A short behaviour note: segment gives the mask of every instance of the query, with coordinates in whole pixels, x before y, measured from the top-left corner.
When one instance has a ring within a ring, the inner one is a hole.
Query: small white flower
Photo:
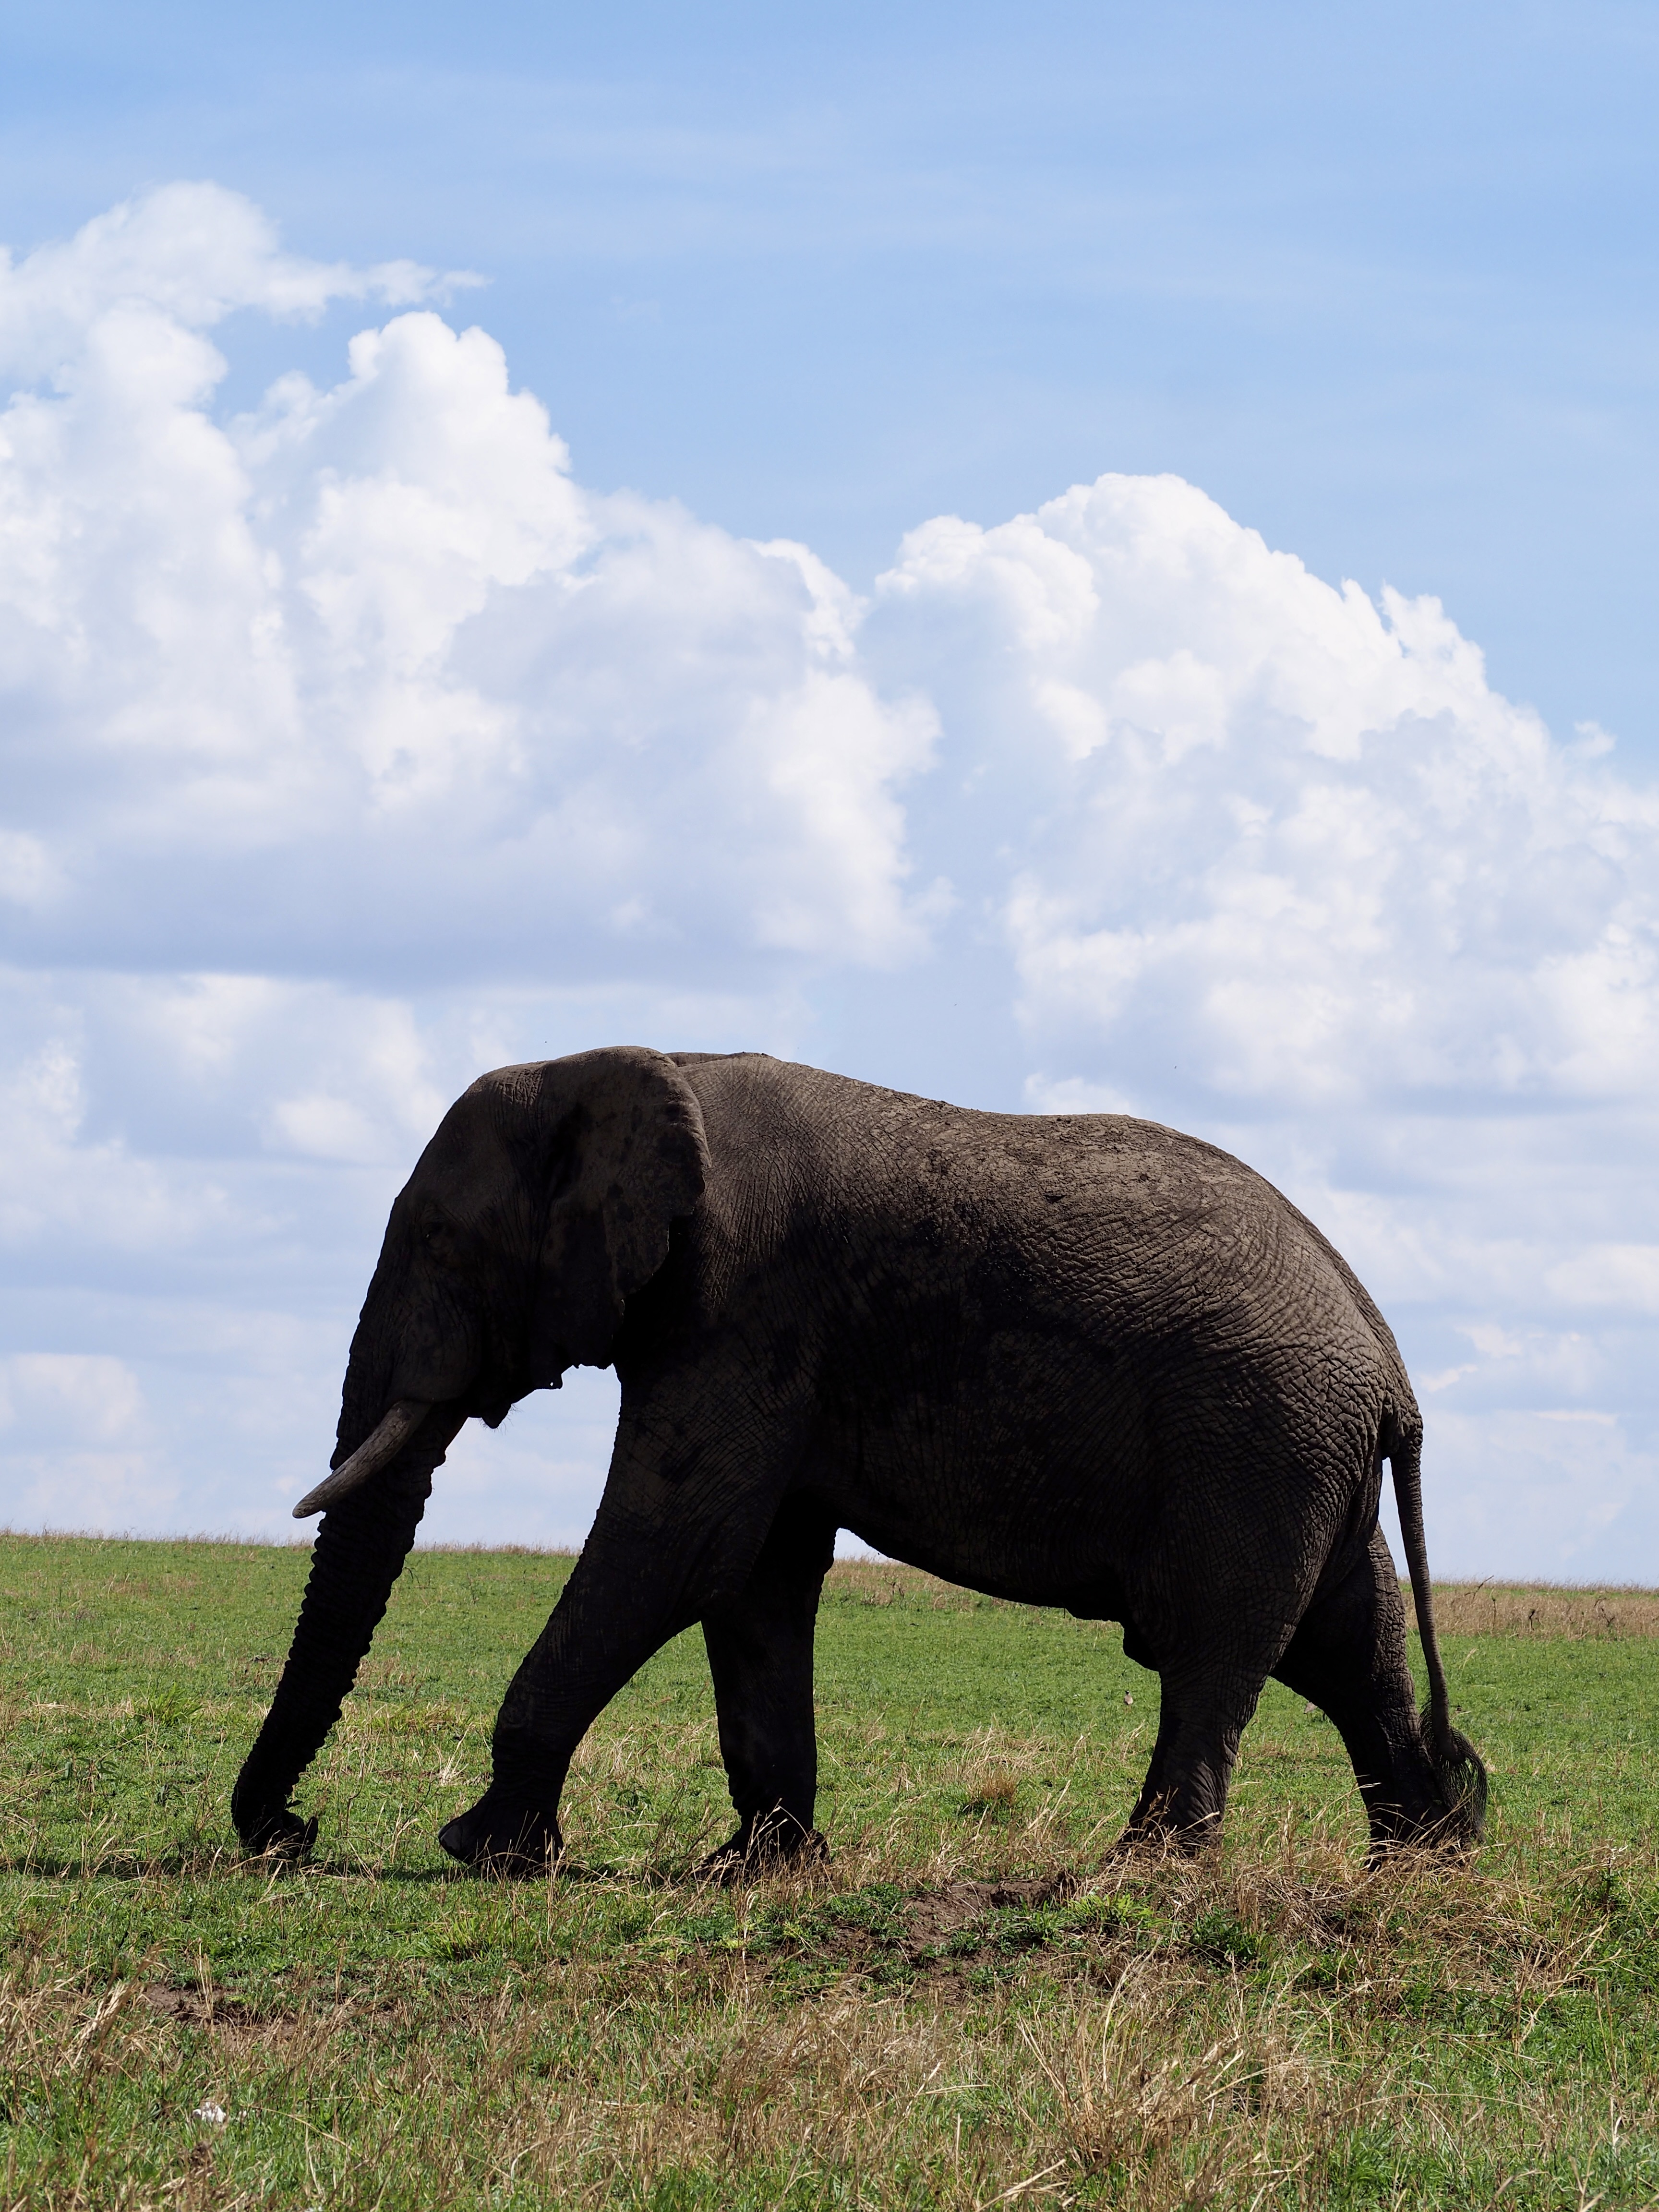
[[[222,2125],[228,2118],[225,2109],[217,2104],[208,2102],[195,2109],[194,2118],[216,2125]]]

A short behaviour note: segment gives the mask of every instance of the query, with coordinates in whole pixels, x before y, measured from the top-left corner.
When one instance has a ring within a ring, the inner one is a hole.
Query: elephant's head
[[[538,1387],[556,1387],[567,1367],[608,1364],[629,1296],[654,1275],[667,1255],[672,1223],[692,1212],[703,1188],[708,1158],[699,1106],[680,1069],[663,1053],[621,1047],[495,1071],[477,1079],[449,1111],[396,1201],[350,1351],[332,1474],[294,1509],[298,1518],[336,1504],[397,1455],[435,1408],[453,1425],[473,1414],[496,1426],[517,1400]]]
[[[496,1425],[516,1400],[577,1364],[608,1364],[629,1297],[663,1266],[674,1220],[695,1209],[708,1160],[698,1102],[674,1061],[656,1051],[625,1047],[498,1071],[478,1079],[448,1113],[396,1203],[349,1354],[332,1474],[295,1507],[296,1518],[325,1509],[288,1663],[232,1798],[236,1826],[251,1849],[306,1850],[316,1829],[287,1809],[286,1798],[336,1719],[415,1536],[435,1468],[464,1419],[475,1413]]]

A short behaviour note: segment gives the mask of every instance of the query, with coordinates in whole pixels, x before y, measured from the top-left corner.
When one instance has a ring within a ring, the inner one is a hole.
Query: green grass
[[[566,1796],[567,1844],[585,1878],[499,1886],[462,1875],[436,1850],[435,1829],[483,1786],[495,1705],[569,1571],[568,1559],[525,1553],[418,1553],[410,1564],[357,1692],[298,1800],[322,1819],[316,1863],[296,1874],[239,1861],[228,1826],[228,1794],[284,1654],[307,1563],[301,1549],[0,1537],[0,2212],[19,2206],[831,2205],[1644,2206],[1659,2203],[1659,1604],[1649,1595],[1448,1591],[1445,1644],[1458,1717],[1492,1769],[1492,1841],[1473,1863],[1409,1863],[1368,1875],[1357,1794],[1334,1729],[1273,1685],[1245,1739],[1224,1847],[1194,1863],[1108,1856],[1139,1786],[1157,1719],[1157,1680],[1125,1660],[1115,1630],[956,1593],[900,1569],[838,1567],[820,1618],[817,1681],[828,1869],[725,1893],[696,1884],[690,1869],[731,1827],[700,1638],[672,1645],[613,1704],[581,1750]]]

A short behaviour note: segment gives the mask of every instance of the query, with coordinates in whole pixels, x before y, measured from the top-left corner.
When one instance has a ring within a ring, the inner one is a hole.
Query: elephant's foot
[[[1185,1823],[1156,1817],[1132,1820],[1107,1854],[1112,1859],[1194,1857],[1217,1845],[1220,1842],[1221,1823],[1218,1819]]]
[[[238,1831],[246,1855],[297,1863],[308,1858],[314,1845],[319,1826],[316,1816],[303,1820],[284,1806],[252,1817],[238,1823]]]
[[[542,1876],[556,1868],[563,1850],[556,1818],[539,1807],[509,1804],[487,1793],[474,1807],[446,1825],[438,1836],[441,1846],[452,1856],[484,1874],[504,1878]]]
[[[731,1886],[787,1868],[827,1863],[830,1855],[824,1837],[780,1808],[767,1816],[745,1820],[732,1838],[700,1863],[697,1875]]]
[[[1477,1848],[1477,1839],[1470,1835],[1468,1826],[1455,1808],[1415,1820],[1373,1824],[1369,1841],[1366,1868],[1373,1872],[1388,1864],[1437,1856],[1443,1860],[1468,1856]]]

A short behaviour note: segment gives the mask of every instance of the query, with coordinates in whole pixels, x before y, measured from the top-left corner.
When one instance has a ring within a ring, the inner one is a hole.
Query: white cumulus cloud
[[[592,489],[492,337],[438,313],[454,283],[406,264],[362,270],[289,255],[258,209],[212,185],[168,185],[0,269],[0,1322],[9,1346],[15,1515],[272,1529],[327,1455],[331,1397],[386,1202],[447,1100],[483,1066],[616,1039],[785,1049],[942,1090],[927,1055],[943,1034],[965,1103],[1145,1112],[1211,1134],[1266,1170],[1346,1249],[1395,1319],[1430,1410],[1431,1521],[1448,1567],[1659,1576],[1650,1332],[1659,1295],[1659,1212],[1647,1193],[1659,1056],[1659,791],[1622,776],[1604,732],[1561,741],[1489,686],[1480,653],[1437,602],[1332,586],[1177,479],[1107,476],[994,528],[939,517],[912,532],[866,602],[801,544],[741,541],[665,501]],[[575,1537],[595,1491],[605,1399],[462,1446],[440,1530]],[[380,303],[326,388],[289,374],[243,416],[220,407],[232,312],[293,319],[341,299]],[[538,1492],[529,1440],[548,1425],[556,1479]]]

